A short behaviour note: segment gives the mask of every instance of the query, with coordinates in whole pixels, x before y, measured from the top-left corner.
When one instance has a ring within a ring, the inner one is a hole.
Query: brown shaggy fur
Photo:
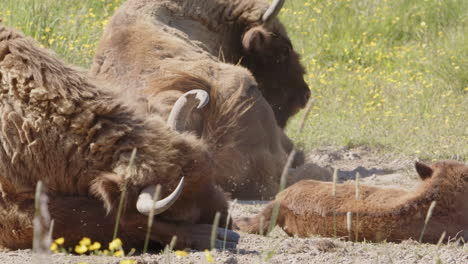
[[[203,141],[189,134],[180,134],[169,128],[158,115],[142,118],[132,109],[136,103],[127,98],[122,99],[110,88],[93,80],[80,71],[66,66],[48,51],[39,48],[33,40],[0,25],[0,183],[2,198],[0,205],[0,244],[5,247],[16,248],[30,247],[30,228],[12,232],[19,226],[24,228],[31,221],[33,208],[32,200],[36,183],[40,180],[46,184],[51,200],[51,213],[58,222],[55,234],[77,237],[84,235],[96,235],[110,239],[112,234],[108,231],[109,219],[113,218],[124,182],[124,176],[128,178],[125,214],[122,220],[122,236],[133,237],[130,241],[137,244],[145,238],[137,228],[145,225],[147,218],[136,211],[136,199],[141,190],[148,185],[159,184],[163,185],[163,195],[168,195],[183,175],[187,180],[180,198],[169,210],[156,217],[152,237],[154,241],[164,244],[169,242],[173,234],[181,234],[177,241],[179,247],[207,248],[211,229],[207,224],[211,223],[217,210],[223,214],[222,219],[226,219],[227,203],[222,191],[215,187],[214,183],[211,157]],[[78,229],[67,230],[67,224],[80,218],[73,206],[90,214],[90,223],[95,220],[99,227],[82,227],[93,232],[85,234]],[[126,175],[131,152],[134,147],[138,149],[134,168],[130,175]],[[101,199],[110,215],[107,219],[106,212],[94,197]]]
[[[258,83],[258,87],[268,102],[272,107],[279,125],[284,128],[288,119],[300,109],[304,107],[310,96],[310,91],[303,78],[305,71],[300,62],[299,55],[294,51],[285,29],[278,19],[274,19],[268,26],[261,23],[261,17],[269,6],[269,2],[264,0],[137,0],[128,0],[115,14],[112,27],[123,26],[134,16],[143,21],[149,22],[156,26],[168,26],[173,32],[173,36],[185,35],[195,45],[226,62],[234,64],[240,64],[251,71]],[[106,54],[98,52],[98,56],[106,56]]]
[[[209,91],[211,103],[204,110],[193,115],[191,130],[206,140],[212,153],[217,183],[236,198],[247,199],[272,198],[278,189],[279,179],[288,154],[293,149],[293,144],[276,123],[272,109],[257,88],[257,83],[249,71],[242,67],[220,62],[184,34],[175,29],[157,21],[153,21],[144,14],[130,12],[128,5],[136,3],[130,0],[112,19],[100,43],[92,72],[99,77],[113,84],[124,96],[148,102],[148,107],[139,110],[151,115],[155,114],[167,118],[171,104],[186,90],[195,88]],[[299,152],[293,166],[303,164],[303,154]],[[193,80],[193,76],[198,76],[208,81],[211,85]],[[151,3],[156,5],[156,1],[142,2],[141,10],[148,10],[146,4]],[[172,80],[165,85],[160,80],[165,78]],[[202,126],[196,125],[198,120],[204,120]],[[146,99],[138,98],[142,93]]]
[[[416,163],[416,170],[423,181],[417,190],[411,191],[364,186],[360,188],[361,200],[355,200],[355,184],[345,184],[337,185],[336,192],[336,201],[332,195],[332,184],[309,180],[300,182],[286,189],[258,215],[250,219],[241,219],[236,223],[241,230],[254,233],[259,232],[261,218],[265,219],[265,226],[268,226],[274,206],[279,203],[279,211],[278,224],[290,235],[305,237],[314,235],[327,236],[333,236],[333,211],[336,211],[336,226],[337,236],[344,237],[348,236],[346,217],[346,212],[352,212],[353,218],[352,229],[353,241],[356,227],[359,231],[359,241],[366,240],[379,242],[384,240],[397,242],[411,238],[417,240],[420,236],[428,209],[432,201],[436,201],[436,205],[426,229],[423,241],[432,243],[436,243],[445,230],[447,238],[462,237],[468,242],[468,166],[454,161],[441,161],[428,166],[421,163]],[[355,220],[356,214],[360,218],[357,227]]]

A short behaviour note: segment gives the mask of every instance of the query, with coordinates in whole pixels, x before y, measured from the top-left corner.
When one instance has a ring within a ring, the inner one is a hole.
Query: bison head
[[[305,70],[301,64],[299,55],[295,52],[283,26],[275,19],[285,0],[276,0],[263,15],[259,25],[254,25],[247,29],[242,37],[242,50],[243,56],[242,63],[251,70],[259,84],[259,88],[262,92],[264,96],[273,108],[277,122],[282,128],[286,125],[288,118],[295,114],[297,111],[305,106],[310,97],[310,91],[308,86],[303,77]]]
[[[206,105],[209,101],[209,96],[207,92],[203,90],[196,89],[185,93],[185,94],[178,98],[174,105],[167,121],[169,126],[176,131],[181,133],[185,131],[187,121],[192,111],[196,108],[200,109]],[[154,215],[161,214],[172,206],[181,195],[184,183],[184,177],[182,177],[178,185],[172,193],[167,197],[159,201],[154,202],[153,199],[155,192],[156,186],[152,185],[148,186],[142,190],[138,198],[136,207],[139,212],[145,215],[149,215],[151,210],[154,210]]]

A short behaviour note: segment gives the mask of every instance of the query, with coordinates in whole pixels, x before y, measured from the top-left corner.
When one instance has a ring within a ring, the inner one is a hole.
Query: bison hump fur
[[[37,181],[42,180],[49,190],[51,214],[65,224],[67,217],[73,217],[74,212],[53,205],[61,202],[63,197],[69,197],[72,203],[86,200],[90,211],[96,212],[95,219],[104,225],[115,212],[122,189],[126,186],[127,192],[122,228],[129,231],[129,240],[140,241],[144,236],[135,237],[135,227],[145,223],[147,218],[137,212],[136,203],[139,194],[145,187],[158,184],[162,186],[162,196],[166,196],[174,190],[181,178],[185,177],[185,185],[174,205],[154,219],[161,227],[152,235],[155,242],[169,243],[173,234],[180,234],[179,247],[207,248],[208,244],[201,244],[195,241],[208,241],[210,226],[189,226],[210,224],[216,212],[221,212],[225,220],[227,213],[227,201],[221,190],[215,186],[211,167],[212,159],[206,143],[192,134],[172,129],[161,117],[154,115],[149,118],[138,111],[139,102],[118,94],[112,83],[92,78],[82,70],[65,65],[50,51],[40,48],[35,41],[14,30],[0,25],[0,189],[2,196],[0,203],[0,216],[14,226],[24,222],[33,211],[32,199]],[[13,248],[28,245],[28,228],[21,237],[24,241],[9,245]],[[133,148],[138,149],[132,170],[127,169]],[[56,228],[76,237],[80,234],[63,228]],[[97,236],[110,236],[107,231],[100,234],[94,230]],[[11,239],[5,239],[0,235],[0,244]],[[171,225],[171,221],[176,221],[179,225]],[[191,229],[201,231],[195,234]]]

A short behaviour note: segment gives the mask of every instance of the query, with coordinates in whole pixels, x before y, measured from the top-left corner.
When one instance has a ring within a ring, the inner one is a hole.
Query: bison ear
[[[418,174],[422,180],[426,180],[426,179],[431,177],[433,173],[433,169],[427,165],[423,163],[419,162],[416,162],[415,165],[416,170]]]
[[[262,53],[262,51],[265,51],[269,49],[267,47],[270,43],[272,38],[271,33],[267,32],[263,27],[259,26],[250,29],[246,32],[244,33],[242,41],[243,48],[248,52],[255,53]]]
[[[100,199],[104,202],[104,205],[108,213],[112,211],[112,209],[116,208],[118,203],[121,192],[120,189],[120,185],[123,179],[116,174],[110,173],[106,173],[96,178],[93,182],[91,186],[91,192]]]

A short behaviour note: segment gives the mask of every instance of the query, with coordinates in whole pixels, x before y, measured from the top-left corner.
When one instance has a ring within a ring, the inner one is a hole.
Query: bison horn
[[[152,185],[148,186],[142,190],[138,198],[136,206],[139,213],[146,215],[149,215],[152,208],[154,208],[154,216],[162,213],[171,207],[176,201],[179,197],[182,191],[184,183],[184,178],[183,176],[178,185],[174,191],[170,195],[163,199],[155,202],[153,202],[153,197],[155,192],[156,186]]]
[[[209,101],[209,96],[207,92],[203,90],[198,89],[194,89],[182,95],[175,103],[169,115],[167,123],[168,123],[170,127],[179,132],[184,132],[185,128],[187,122],[186,121],[189,115],[195,107],[199,109],[205,106]]]
[[[263,15],[262,18],[263,23],[266,24],[270,23],[278,14],[280,11],[285,1],[286,0],[274,0],[274,1],[266,11]]]

